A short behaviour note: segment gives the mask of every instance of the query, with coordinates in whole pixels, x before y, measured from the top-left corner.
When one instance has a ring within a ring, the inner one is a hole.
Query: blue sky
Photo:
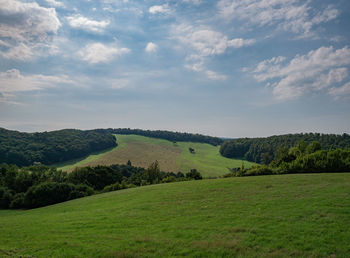
[[[350,133],[350,2],[346,0],[331,1],[327,0],[221,0],[217,1],[191,0],[166,1],[94,0],[61,1],[55,0],[0,0],[0,127],[23,131],[41,131],[68,128],[90,129],[95,128],[124,127],[148,129],[162,129],[229,137],[247,137],[306,132],[337,133]]]

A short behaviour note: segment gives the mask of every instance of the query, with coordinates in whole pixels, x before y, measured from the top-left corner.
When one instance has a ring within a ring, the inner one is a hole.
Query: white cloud
[[[149,9],[149,13],[153,14],[162,13],[170,13],[170,8],[169,10],[168,4],[163,4],[165,5],[155,5],[150,7]]]
[[[9,48],[10,49],[6,52],[0,52],[1,55],[7,59],[19,60],[24,61],[32,59],[34,55],[33,50],[25,44],[23,43],[21,43],[16,46]]]
[[[56,34],[61,25],[54,8],[47,8],[39,6],[37,3],[25,3],[15,0],[7,1],[9,0],[0,0],[0,37],[1,45],[6,47],[7,49],[1,52],[0,54],[6,58],[11,59],[24,60],[28,60],[35,57],[35,49],[43,46],[45,42],[51,39],[52,35]]]
[[[67,18],[70,26],[74,28],[79,28],[90,31],[96,32],[100,32],[104,30],[110,23],[110,21],[106,20],[99,21],[93,20],[83,16],[79,15],[77,15],[68,17]]]
[[[288,63],[285,63],[285,57],[275,57],[269,60],[266,60],[259,63],[253,71],[254,77],[258,82],[266,82],[273,87],[273,94],[279,99],[284,99],[286,100],[300,97],[302,95],[308,92],[317,92],[323,89],[328,88],[344,81],[348,76],[348,69],[347,67],[350,63],[350,49],[347,47],[335,50],[331,47],[322,47],[316,50],[311,51],[305,55],[298,55]],[[334,88],[333,92],[338,92],[337,88]]]
[[[226,51],[228,47],[238,48],[249,45],[252,45],[256,41],[253,39],[249,39],[247,40],[239,38],[229,40],[228,37],[219,32],[212,30],[208,28],[195,28],[189,25],[182,24],[177,26],[173,28],[173,34],[177,40],[185,46],[193,49],[197,53],[191,57],[203,57],[222,54]]]
[[[334,19],[339,15],[339,11],[330,5],[324,10],[316,12],[314,10],[310,5],[311,1],[289,0],[263,0],[265,1],[257,0],[220,0],[218,6],[220,17],[228,21],[234,20],[235,19],[245,21],[250,25],[267,26],[265,25],[276,26],[277,28],[308,36],[313,36],[311,29],[316,25],[327,22]]]
[[[74,83],[65,76],[48,76],[39,74],[29,75],[22,75],[18,69],[12,69],[5,72],[0,72],[0,92],[5,95],[11,93],[19,92],[40,90],[51,87],[55,86],[56,84],[65,83]]]
[[[46,2],[55,7],[64,7],[65,6],[64,3],[58,1],[52,0],[45,0]]]
[[[338,99],[342,97],[350,97],[350,82],[347,83],[341,87],[333,87],[329,89],[329,94],[333,96],[336,99]]]
[[[147,53],[155,53],[158,49],[158,45],[152,42],[150,42],[146,45],[145,50]]]
[[[0,25],[0,37],[7,38],[22,42],[27,42],[33,40],[38,40],[40,41],[46,39],[49,35],[57,32],[61,25],[54,8],[45,8],[40,6],[36,3],[23,3],[16,0],[0,0],[0,17],[2,21]]]
[[[222,80],[227,77],[220,75],[210,70],[207,70],[204,65],[205,59],[208,59],[210,57],[223,54],[229,48],[239,48],[251,45],[255,43],[255,39],[246,39],[238,38],[230,39],[224,35],[220,32],[212,30],[206,27],[194,28],[192,25],[181,24],[173,27],[172,33],[174,38],[180,42],[184,50],[189,52],[186,58],[187,64],[184,66],[188,69],[199,72],[204,72],[209,79],[217,79]]]
[[[104,63],[111,61],[115,56],[118,56],[129,53],[131,49],[125,48],[119,48],[116,46],[111,45],[109,46],[105,45],[101,43],[91,43],[93,44],[88,44],[88,45],[78,52],[78,54],[82,59],[82,60],[86,61],[91,64]]]
[[[226,80],[227,78],[227,76],[220,74],[210,70],[206,70],[205,72],[208,78],[212,80]]]
[[[186,3],[191,3],[195,5],[199,5],[201,2],[201,0],[181,0]]]

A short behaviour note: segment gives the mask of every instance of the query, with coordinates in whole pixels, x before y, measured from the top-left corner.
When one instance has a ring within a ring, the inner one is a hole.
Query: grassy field
[[[342,174],[313,174],[266,176],[193,181],[147,186],[92,196],[38,209],[24,211],[12,210],[0,210],[0,257],[12,256],[57,257],[166,257],[170,256],[203,257],[241,256],[254,257],[350,257],[350,173]]]
[[[176,172],[181,171],[184,173],[195,167],[202,175],[207,177],[212,176],[220,176],[229,172],[228,168],[241,167],[243,161],[222,157],[219,153],[219,147],[201,143],[181,142],[174,143],[166,140],[158,139],[135,135],[116,135],[118,144],[116,148],[92,155],[84,159],[76,160],[63,164],[58,164],[58,167],[66,171],[71,171],[74,167],[118,164],[125,164],[129,159],[135,167],[136,166],[147,168],[153,161],[158,160],[160,165],[161,170]],[[249,167],[254,163],[244,161],[245,167]],[[195,149],[195,153],[191,154],[188,147]]]

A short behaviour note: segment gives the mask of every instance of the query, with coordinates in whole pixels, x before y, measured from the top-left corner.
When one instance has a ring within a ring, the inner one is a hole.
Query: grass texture
[[[206,180],[154,185],[106,193],[32,210],[0,210],[0,257],[150,257],[171,257],[175,256],[200,257],[349,257],[350,249],[350,173],[340,174],[310,174],[249,177]]]

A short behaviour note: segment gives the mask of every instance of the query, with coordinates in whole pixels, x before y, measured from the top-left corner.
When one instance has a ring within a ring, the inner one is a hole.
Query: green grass
[[[193,168],[195,168],[199,171],[205,176],[220,176],[228,173],[229,172],[228,168],[241,167],[242,165],[242,160],[235,159],[231,159],[221,156],[219,152],[220,146],[213,146],[208,144],[187,142],[179,142],[178,145],[182,150],[180,158],[178,160],[178,165],[181,171],[188,171]],[[246,168],[251,167],[254,163],[243,161]],[[195,148],[195,154],[191,154],[189,151],[189,147]]]
[[[341,174],[313,174],[266,176],[207,180],[155,185],[112,192],[93,196],[42,208],[24,211],[0,210],[0,256],[69,257],[162,257],[175,256],[198,257],[230,257],[234,256],[259,257],[350,257],[350,173]]]
[[[175,143],[165,140],[152,138],[136,135],[116,135],[118,144],[117,147],[104,152],[94,154],[84,159],[76,161],[72,161],[67,164],[58,164],[59,168],[65,171],[72,171],[74,167],[103,165],[120,164],[124,164],[130,159],[133,165],[147,168],[153,161],[158,160],[160,165],[161,170],[176,172],[181,171],[185,173],[191,169],[196,168],[204,177],[216,176],[220,176],[229,172],[228,168],[241,167],[242,161],[240,160],[226,158],[220,155],[219,151],[220,147],[202,143],[182,142]],[[245,168],[251,167],[254,163],[244,161]],[[189,153],[189,147],[195,148],[195,154]]]
[[[83,166],[88,163],[93,161],[97,160],[102,157],[106,154],[116,149],[117,148],[110,148],[112,149],[102,150],[104,151],[95,152],[84,158],[81,158],[68,161],[60,163],[56,163],[55,166],[56,166],[62,170],[65,171],[69,171],[75,168],[75,167],[79,167]]]

